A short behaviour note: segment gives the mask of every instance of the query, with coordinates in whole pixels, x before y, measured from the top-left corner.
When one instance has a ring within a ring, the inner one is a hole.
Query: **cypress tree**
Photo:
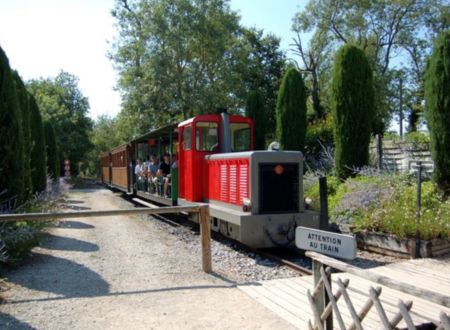
[[[246,116],[252,118],[254,123],[254,150],[265,150],[265,129],[266,123],[264,109],[264,104],[261,93],[257,90],[250,92],[247,100],[246,109]]]
[[[337,53],[333,69],[332,84],[332,95],[331,102],[334,130],[335,154],[335,162],[337,175],[343,179],[352,174],[352,168],[359,168],[367,165],[369,160],[369,149],[371,125],[374,111],[374,103],[373,74],[366,56],[362,50],[355,46],[349,45],[344,45]]]
[[[276,109],[276,134],[282,148],[286,150],[304,150],[307,123],[306,120],[306,90],[303,79],[299,71],[293,67],[290,67],[284,75],[282,81],[278,95]]]
[[[0,192],[4,192],[0,198],[2,200],[15,196],[20,204],[24,199],[23,164],[24,155],[23,154],[23,138],[21,122],[21,115],[17,100],[14,82],[8,59],[2,48],[0,46]]]
[[[59,176],[59,157],[56,139],[55,131],[53,127],[49,121],[44,121],[44,133],[46,146],[47,164],[47,169],[48,175],[50,175],[53,179],[57,179]]]
[[[30,197],[33,191],[31,177],[31,166],[30,168],[31,151],[30,121],[29,102],[29,95],[24,84],[17,71],[13,71],[13,76],[15,83],[16,95],[21,114],[22,123],[23,141],[23,170],[24,192],[24,196],[26,199]]]
[[[426,118],[427,118],[430,134],[432,157],[434,161],[434,171],[433,178],[439,187],[446,195],[450,195],[450,31],[446,31],[438,36],[435,42],[433,52],[428,62],[425,77]]]
[[[45,141],[42,121],[38,106],[33,96],[30,95],[30,114],[31,142],[32,146],[31,155],[31,173],[33,189],[33,192],[40,192],[46,189],[46,162]]]

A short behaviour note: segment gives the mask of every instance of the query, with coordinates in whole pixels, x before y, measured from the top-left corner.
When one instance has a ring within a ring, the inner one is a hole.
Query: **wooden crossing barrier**
[[[332,268],[352,274],[383,285],[390,288],[410,294],[415,295],[443,306],[450,307],[450,297],[446,296],[442,294],[421,288],[366,270],[361,269],[332,258],[317,253],[308,251],[305,255],[313,259],[314,285],[313,291],[307,290],[307,295],[313,314],[314,322],[309,321],[308,324],[309,329],[333,329],[333,313],[340,329],[354,329],[363,330],[362,322],[373,306],[378,314],[380,324],[386,329],[396,329],[396,326],[403,320],[408,329],[416,329],[410,313],[413,303],[412,301],[405,301],[399,300],[397,304],[398,312],[389,319],[381,302],[380,298],[382,287],[369,287],[369,296],[367,301],[362,307],[358,314],[348,294],[347,289],[350,280],[337,280],[338,290],[334,294],[331,285],[332,282],[330,277]],[[347,328],[344,322],[341,312],[338,307],[337,302],[343,296],[349,313],[353,321]],[[450,317],[441,311],[440,318],[440,323],[437,328],[443,330],[450,330]]]
[[[0,222],[27,221],[49,221],[59,219],[91,217],[104,217],[121,215],[160,214],[181,213],[179,212],[199,213],[200,223],[202,259],[202,270],[207,273],[212,273],[211,248],[211,235],[210,228],[209,205],[190,205],[188,206],[178,206],[170,207],[150,208],[146,207],[144,208],[124,209],[110,210],[88,211],[64,212],[42,213],[3,214],[0,214]]]

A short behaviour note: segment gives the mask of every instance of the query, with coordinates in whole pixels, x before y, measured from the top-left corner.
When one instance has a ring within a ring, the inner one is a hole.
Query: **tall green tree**
[[[374,105],[373,74],[368,60],[364,53],[360,48],[350,45],[344,45],[337,53],[333,69],[332,88],[332,112],[334,128],[335,156],[335,160],[337,175],[342,178],[345,178],[352,174],[353,168],[359,168],[368,165],[371,121],[373,120]]]
[[[434,162],[434,179],[445,194],[450,196],[450,95],[450,31],[446,31],[439,35],[435,42],[433,53],[428,63],[426,74],[425,86],[426,106],[427,110],[426,115],[430,132],[432,155]]]
[[[24,193],[24,200],[30,197],[33,191],[31,176],[31,144],[30,121],[29,99],[29,95],[24,84],[17,71],[13,71],[13,77],[15,84],[16,95],[21,115],[22,122],[21,122],[23,137],[23,171]]]
[[[305,139],[307,123],[306,118],[306,90],[303,79],[299,71],[293,67],[289,67],[283,78],[278,95],[276,111],[276,127],[277,137],[283,149],[288,150],[304,150]]]
[[[46,164],[47,164],[44,133],[41,115],[37,104],[33,96],[30,96],[30,121],[31,143],[32,147],[31,150],[31,173],[33,192],[37,193],[46,189],[47,177]]]
[[[55,78],[51,78],[34,80],[29,81],[27,85],[29,91],[34,96],[37,103],[43,119],[51,122],[56,134],[60,160],[69,159],[72,165],[71,171],[76,175],[78,172],[78,165],[84,161],[87,155],[92,148],[92,144],[89,138],[93,123],[92,120],[88,117],[89,107],[88,99],[83,95],[78,86],[79,81],[77,77],[67,72],[61,71]]]
[[[293,21],[293,29],[298,33],[295,49],[300,56],[301,68],[309,73],[308,86],[312,91],[312,97],[316,113],[321,112],[321,106],[327,106],[327,101],[330,77],[327,73],[331,71],[334,51],[344,44],[354,44],[364,50],[374,73],[375,98],[376,109],[372,131],[378,133],[384,131],[393,115],[398,112],[395,100],[398,96],[395,82],[397,78],[392,71],[395,67],[405,72],[407,77],[404,82],[405,107],[409,112],[410,122],[414,126],[421,110],[420,105],[423,101],[423,76],[425,60],[431,49],[432,36],[437,30],[448,27],[449,2],[442,0],[374,0],[370,1],[350,0],[310,0],[303,10],[296,14]],[[313,34],[308,45],[302,44],[301,37],[307,34]],[[318,97],[314,97],[316,90]]]
[[[233,63],[229,53],[234,47],[238,31],[238,15],[229,8],[228,1],[219,0],[205,1],[183,0],[164,0],[160,1],[148,0],[117,0],[112,15],[116,18],[119,34],[110,55],[119,73],[119,87],[124,95],[123,110],[126,116],[134,119],[136,134],[147,130],[153,126],[159,126],[173,120],[187,118],[197,114],[214,111],[218,107],[236,108],[233,90],[230,90],[230,79],[234,79],[231,68]]]
[[[257,90],[250,92],[247,102],[246,109],[246,116],[252,118],[254,123],[254,150],[265,150],[265,127],[266,123],[264,102],[263,101],[261,93]]]
[[[44,121],[43,127],[44,129],[45,143],[47,159],[47,173],[51,178],[56,179],[60,176],[60,164],[59,153],[56,138],[55,131],[52,125],[49,121]]]
[[[233,85],[237,89],[236,96],[240,99],[244,99],[248,101],[249,94],[257,90],[261,96],[263,103],[264,116],[266,121],[265,126],[266,138],[271,139],[275,138],[276,123],[275,114],[277,95],[283,74],[286,68],[286,56],[280,48],[280,39],[272,34],[264,34],[264,30],[241,28],[241,34],[236,45],[238,51],[234,52],[235,56],[236,68],[231,71],[237,77]]]
[[[0,194],[0,200],[16,197],[19,202],[24,201],[24,183],[23,178],[24,172],[23,135],[21,121],[22,123],[21,112],[18,103],[14,82],[8,58],[0,46],[0,156]]]

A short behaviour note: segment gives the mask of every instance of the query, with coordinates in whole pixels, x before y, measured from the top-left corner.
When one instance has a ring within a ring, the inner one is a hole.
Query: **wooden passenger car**
[[[112,163],[111,174],[112,177],[111,182],[111,186],[118,189],[128,193],[132,193],[132,189],[130,177],[131,165],[131,156],[132,148],[130,144],[125,144],[111,150],[111,165]]]
[[[100,155],[101,165],[101,180],[103,184],[111,185],[111,156],[110,152],[105,152]]]

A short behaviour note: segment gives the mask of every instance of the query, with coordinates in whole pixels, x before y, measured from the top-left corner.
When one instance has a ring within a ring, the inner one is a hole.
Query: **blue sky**
[[[88,97],[91,108],[90,115],[93,119],[102,114],[114,116],[120,111],[120,94],[114,90],[117,77],[106,54],[115,35],[114,21],[110,14],[115,0],[1,0],[0,5],[0,45],[8,56],[11,67],[18,70],[24,80],[42,77],[54,77],[62,69],[80,78],[79,86],[84,95]],[[282,49],[288,49],[294,35],[290,32],[292,16],[306,4],[307,0],[231,0],[230,5],[232,9],[239,12],[242,24],[248,27],[256,27],[275,34],[282,39]]]

